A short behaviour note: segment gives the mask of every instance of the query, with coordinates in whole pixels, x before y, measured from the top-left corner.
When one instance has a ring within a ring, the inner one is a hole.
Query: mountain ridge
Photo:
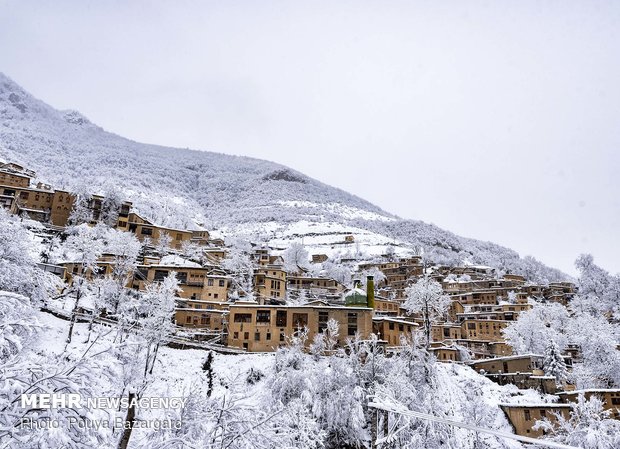
[[[503,270],[551,281],[569,278],[564,273],[544,265],[532,258],[522,258],[513,250],[488,242],[462,237],[423,221],[402,219],[357,196],[320,182],[302,173],[280,164],[250,157],[140,143],[106,131],[75,110],[59,111],[33,96],[0,71],[0,158],[20,163],[36,171],[41,179],[58,187],[73,190],[86,188],[103,192],[112,189],[121,189],[134,203],[139,212],[161,224],[173,227],[192,227],[197,224],[211,229],[226,228],[233,234],[253,227],[261,234],[261,224],[277,224],[262,235],[274,237],[286,234],[289,228],[302,221],[313,223],[320,233],[332,223],[344,234],[349,228],[371,233],[379,251],[387,245],[394,245],[406,252],[424,248],[425,254],[434,262],[452,264],[466,262],[495,266]]]

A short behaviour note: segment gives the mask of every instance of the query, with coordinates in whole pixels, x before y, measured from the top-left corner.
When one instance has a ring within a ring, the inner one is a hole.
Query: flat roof
[[[620,393],[620,389],[598,389],[595,388],[591,389],[585,389],[569,391],[565,391],[556,393],[558,395],[574,395],[578,394],[595,393]]]
[[[372,311],[372,308],[364,307],[335,306],[329,305],[330,306],[308,305],[263,305],[257,304],[253,302],[242,302],[240,305],[238,300],[237,302],[230,305],[230,308],[234,307],[257,308],[268,308],[291,309],[304,309],[302,308],[311,309],[332,309],[351,310],[355,310]]]
[[[497,404],[501,407],[514,408],[572,408],[572,404],[545,403],[526,403],[522,404],[502,403]]]
[[[472,363],[492,362],[493,361],[515,360],[523,358],[542,358],[543,356],[544,355],[533,354],[529,353],[531,354],[515,355],[508,356],[493,358],[476,360],[471,362]]]

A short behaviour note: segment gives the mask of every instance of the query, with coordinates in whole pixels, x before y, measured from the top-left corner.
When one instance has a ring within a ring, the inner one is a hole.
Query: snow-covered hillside
[[[532,259],[521,259],[516,252],[494,244],[460,237],[422,221],[403,220],[358,197],[319,182],[284,166],[267,161],[203,151],[169,148],[138,143],[105,131],[75,111],[58,111],[32,96],[9,78],[0,73],[0,159],[17,162],[35,170],[41,180],[60,188],[76,189],[84,186],[104,193],[118,187],[132,200],[139,211],[160,224],[177,227],[205,226],[209,229],[227,228],[226,236],[251,232],[260,235],[271,235],[269,242],[277,246],[295,240],[314,241],[321,246],[329,245],[331,250],[333,232],[353,234],[360,245],[369,245],[366,252],[370,255],[380,254],[390,245],[400,254],[422,247],[426,256],[437,263],[459,263],[465,261],[490,265],[538,279],[558,280],[567,276]],[[301,232],[300,222],[321,224],[304,226],[308,232]],[[326,237],[320,242],[319,233]]]

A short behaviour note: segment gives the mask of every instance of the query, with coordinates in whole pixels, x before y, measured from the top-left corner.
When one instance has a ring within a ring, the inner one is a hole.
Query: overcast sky
[[[275,161],[358,195],[402,217],[422,219],[463,235],[500,243],[571,273],[578,253],[591,252],[598,263],[613,272],[620,272],[620,25],[620,2],[571,1],[383,1],[371,2],[141,1],[0,1],[0,70],[55,108],[76,108],[105,129],[139,141],[250,156]]]

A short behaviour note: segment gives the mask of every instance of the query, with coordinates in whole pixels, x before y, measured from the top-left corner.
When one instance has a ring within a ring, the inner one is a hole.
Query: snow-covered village
[[[599,7],[525,1],[521,8],[469,2],[391,4],[249,3],[128,2],[114,6],[65,0],[55,5],[32,2],[0,2],[0,94],[0,448],[23,449],[272,449],[431,449],[620,448],[620,276],[617,272],[619,203],[617,133],[609,103],[620,100],[620,67],[610,55],[618,49],[620,8],[608,1]],[[599,92],[586,99],[582,83],[595,77]],[[577,16],[584,19],[577,39],[565,33]],[[565,101],[561,118],[545,109],[552,101]],[[402,52],[410,52],[416,62],[403,63]],[[508,47],[516,61],[503,61]],[[600,79],[585,67],[600,67]]]

